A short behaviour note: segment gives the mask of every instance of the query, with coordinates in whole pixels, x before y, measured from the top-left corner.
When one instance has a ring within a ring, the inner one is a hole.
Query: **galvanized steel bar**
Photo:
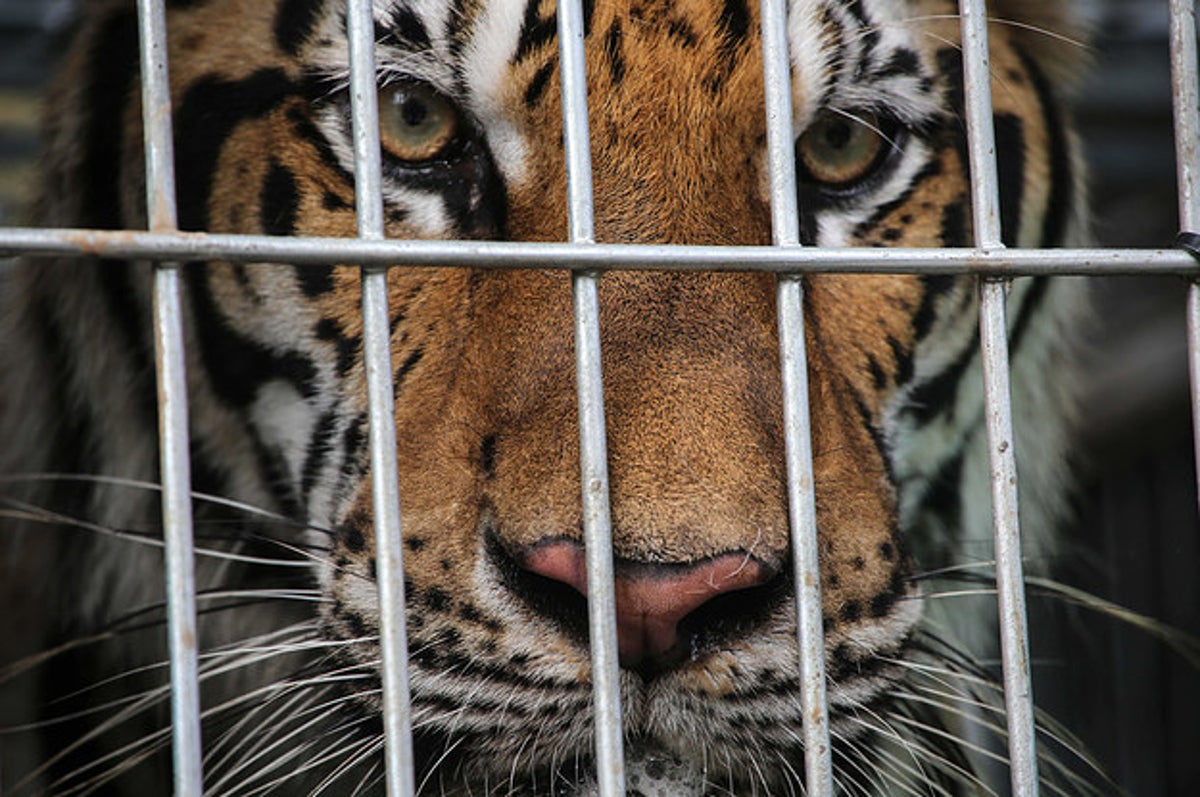
[[[1015,797],[1034,797],[1038,792],[1036,740],[1029,661],[1029,647],[1018,512],[1018,492],[1013,431],[1005,301],[1008,282],[982,278],[979,286],[981,353],[984,382],[986,428],[990,459],[997,588],[1011,784]],[[985,250],[1002,249],[997,166],[993,119],[986,0],[960,0],[967,122],[968,126],[975,245]]]
[[[964,63],[965,95],[964,99],[968,130],[973,220],[976,246],[986,251],[1002,247],[997,166],[991,90],[991,79],[987,24],[986,0],[960,0],[963,57]]]
[[[574,271],[572,281],[574,311],[582,493],[588,588],[589,629],[592,669],[598,794],[602,797],[622,797],[625,793],[625,778],[611,524],[600,337],[598,289],[600,274],[592,270]],[[560,74],[569,217],[570,243],[584,246],[569,251],[567,260],[594,244],[593,190],[588,117],[583,14],[581,0],[559,0],[557,17],[560,52]]]
[[[814,797],[832,797],[834,790],[826,683],[822,605],[817,534],[803,298],[804,286],[799,274],[783,274],[777,281],[777,306],[780,346],[789,518],[796,599],[805,757],[805,793]],[[791,99],[792,84],[787,32],[787,3],[782,0],[764,0],[761,4],[768,162],[773,242],[777,247],[794,248],[800,247],[798,198],[794,157],[793,109]]]
[[[1200,100],[1198,96],[1197,73],[1198,65],[1195,0],[1170,0],[1171,21],[1170,34],[1174,120],[1180,227],[1182,231],[1200,234],[1200,135]],[[1194,282],[1189,286],[1187,308],[1188,352],[1192,399],[1193,433],[1198,485],[1200,485],[1200,282]]]
[[[370,458],[380,617],[385,776],[388,797],[410,797],[416,790],[413,752],[401,524],[386,264],[362,266],[363,343],[368,395]],[[350,85],[355,164],[356,210],[359,238],[377,242],[385,237],[382,196],[381,151],[379,139],[373,10],[371,0],[348,0],[347,25],[351,74]]]
[[[179,268],[172,266],[158,266],[155,271],[154,290],[155,351],[158,388],[160,467],[167,589],[167,611],[170,661],[174,795],[178,797],[199,797],[202,793],[202,760],[198,671],[198,641],[196,621],[187,388]]]
[[[193,531],[187,385],[179,270],[176,264],[157,264],[153,284],[153,319],[158,397],[161,494],[166,578],[167,625],[171,689],[173,786],[176,797],[201,797],[203,785]],[[143,131],[145,155],[147,216],[150,231],[167,234],[177,228],[176,200],[166,18],[163,0],[138,0]]]
[[[18,228],[0,228],[0,257],[87,257],[186,261],[275,262],[304,266],[322,266],[349,262],[377,266],[512,268],[574,270],[763,271],[773,273],[852,273],[1015,276],[1155,276],[1200,277],[1200,266],[1185,252],[1175,249],[1098,249],[986,250],[971,248],[845,248],[746,246],[702,246],[598,244],[580,248],[566,243],[328,238],[214,234],[185,232],[169,234],[130,231]]]
[[[1180,223],[1182,230],[1200,234],[1200,89],[1197,76],[1198,62],[1195,0],[1170,0],[1172,79]]]
[[[145,150],[147,212],[149,230],[156,232],[170,232],[177,230],[176,193],[170,87],[168,69],[168,43],[164,0],[138,0],[143,131]]]

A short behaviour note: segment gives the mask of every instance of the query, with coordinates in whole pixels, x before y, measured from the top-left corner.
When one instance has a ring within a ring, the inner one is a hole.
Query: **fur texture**
[[[591,686],[581,574],[581,519],[570,284],[565,272],[395,267],[389,277],[415,730],[423,794],[563,794],[589,787]],[[378,786],[378,622],[357,269],[211,262],[184,266],[194,483],[197,496],[209,790],[214,793],[368,791]],[[802,756],[773,279],[768,274],[612,272],[603,277],[600,294],[627,742],[635,775],[672,770],[695,793],[798,794]],[[989,559],[990,524],[973,280],[963,277],[813,275],[805,285],[827,666],[839,781],[848,793],[893,793],[919,781],[964,794],[978,788],[972,754],[929,727],[974,740],[997,720],[976,671],[928,629],[939,619],[962,631],[987,631],[989,606],[941,601],[941,618],[923,614],[924,568]],[[158,671],[137,669],[162,659],[153,621],[160,616],[159,549],[137,538],[156,531],[157,493],[143,485],[157,480],[149,263],[28,260],[7,280],[0,363],[6,377],[0,428],[5,500],[41,519],[6,531],[10,554],[54,568],[55,598],[39,604],[45,647],[105,630],[119,632],[102,643],[74,645],[40,669],[42,719],[64,710],[49,698],[67,694],[86,705],[143,695],[43,731],[42,768],[27,789],[161,791]],[[376,14],[388,237],[556,241],[567,237],[554,4],[540,0],[378,1]],[[599,0],[585,5],[597,240],[616,243],[769,244],[758,6],[738,0]],[[956,6],[940,0],[792,0],[789,16],[804,243],[823,246],[964,246],[971,242]],[[350,236],[356,232],[342,4],[315,0],[202,0],[173,4],[168,17],[181,227],[215,232]],[[992,63],[1005,243],[1019,247],[1080,244],[1086,208],[1064,96],[1081,35],[1060,3],[993,2]],[[133,4],[90,3],[48,105],[39,224],[120,229],[145,225]],[[1078,283],[1041,279],[1017,281],[1008,299],[1028,550],[1048,551],[1063,512],[1071,414],[1070,337],[1083,303]]]

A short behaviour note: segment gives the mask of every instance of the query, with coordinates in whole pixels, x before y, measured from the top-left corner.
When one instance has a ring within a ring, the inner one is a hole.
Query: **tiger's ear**
[[[1070,90],[1076,86],[1091,60],[1090,37],[1093,22],[1090,4],[1076,1],[1058,0],[994,0],[989,5],[989,18],[995,23],[1006,25],[1013,40],[1040,68],[1047,77],[1062,89]]]

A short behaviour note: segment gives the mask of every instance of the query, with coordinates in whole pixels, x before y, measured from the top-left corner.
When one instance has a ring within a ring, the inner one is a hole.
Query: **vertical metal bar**
[[[580,432],[581,479],[588,586],[589,633],[592,664],[598,792],[601,797],[624,797],[625,782],[613,560],[599,318],[598,287],[600,276],[597,272],[575,272],[572,277],[575,324],[577,385]],[[594,243],[592,166],[590,152],[583,14],[580,0],[559,0],[557,17],[560,48],[563,126],[567,176],[570,242],[585,245]]]
[[[409,797],[415,793],[403,569],[401,525],[386,266],[362,268],[362,302],[364,333],[364,350],[369,406],[369,437],[380,618],[386,781],[388,797]],[[371,0],[348,0],[347,19],[351,73],[351,98],[354,141],[357,224],[360,239],[381,240],[384,236],[380,145],[379,141],[373,10]]]
[[[1018,797],[1031,797],[1038,793],[1036,741],[1029,662],[1029,649],[1018,514],[1018,491],[1012,418],[1005,299],[1008,281],[984,280],[980,282],[980,325],[982,366],[984,375],[986,426],[990,460],[998,601],[1012,791]],[[974,229],[977,247],[990,250],[1002,248],[986,7],[986,0],[960,0]]]
[[[156,268],[153,289],[155,354],[158,389],[160,460],[172,714],[173,782],[176,797],[199,797],[202,793],[202,761],[193,545],[187,385],[179,273],[178,264],[158,264]],[[171,232],[177,228],[176,197],[165,9],[162,0],[138,0],[143,125],[148,226],[154,232]]]
[[[1198,129],[1200,122],[1200,102],[1197,84],[1197,38],[1194,0],[1171,0],[1171,44],[1173,100],[1180,227],[1183,232],[1200,233],[1200,149]],[[1197,464],[1197,479],[1200,486],[1200,282],[1193,282],[1189,289],[1187,308],[1189,369],[1191,381],[1194,447]]]
[[[814,488],[802,278],[797,275],[783,275],[777,281],[777,308],[779,329],[790,525],[796,593],[805,751],[806,793],[815,797],[830,797],[834,794],[826,687],[822,607]],[[787,4],[781,0],[764,0],[761,7],[773,243],[778,246],[799,246],[799,212],[795,169],[791,71],[787,37]]]

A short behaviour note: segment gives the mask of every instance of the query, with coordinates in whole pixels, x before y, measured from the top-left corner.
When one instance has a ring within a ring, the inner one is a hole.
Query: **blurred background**
[[[1185,283],[1176,279],[1127,277],[1095,281],[1099,303],[1094,361],[1086,390],[1087,436],[1080,447],[1078,468],[1084,479],[1076,525],[1059,570],[1061,579],[1193,634],[1200,634],[1200,537],[1185,358]],[[1078,731],[1124,789],[1136,796],[1200,795],[1200,672],[1140,631],[1089,612],[1031,596],[1033,650],[1038,701]],[[1167,0],[1096,0],[1095,71],[1081,98],[1080,121],[1091,165],[1096,237],[1102,246],[1170,247],[1178,230],[1167,36]],[[72,0],[0,0],[0,225],[20,224],[30,195],[40,89],[69,26]]]

